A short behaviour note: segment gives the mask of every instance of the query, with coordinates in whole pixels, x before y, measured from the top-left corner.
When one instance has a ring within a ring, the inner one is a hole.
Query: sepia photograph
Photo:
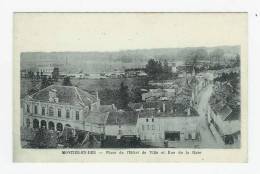
[[[63,150],[70,149],[99,149],[103,150],[110,149],[114,150],[127,149],[194,149],[225,150],[227,156],[229,150],[243,151],[243,159],[246,159],[247,130],[245,125],[247,118],[247,78],[246,73],[247,52],[247,16],[243,13],[15,13],[14,18],[15,69],[15,97],[16,109],[14,117],[15,133],[15,146],[26,153],[31,150],[38,151],[49,149]]]

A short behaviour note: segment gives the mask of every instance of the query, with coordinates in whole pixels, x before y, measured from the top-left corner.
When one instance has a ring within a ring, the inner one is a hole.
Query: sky
[[[223,45],[241,45],[247,43],[247,15],[244,13],[16,13],[14,17],[14,41],[15,51],[19,52],[30,51],[44,51],[48,52],[55,51],[115,51],[133,49],[168,48],[183,47],[192,47],[205,46],[209,47]]]

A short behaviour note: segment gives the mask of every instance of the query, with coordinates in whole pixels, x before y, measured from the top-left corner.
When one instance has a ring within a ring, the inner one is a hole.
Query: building
[[[177,73],[177,66],[175,62],[173,63],[171,63],[171,69],[172,73]]]
[[[213,97],[215,96],[211,96],[210,101],[210,103],[208,107],[207,116],[207,120],[209,124],[209,125],[213,125],[216,130],[222,138],[224,143],[227,145],[234,145],[238,147],[239,147],[240,143],[240,124],[241,126],[240,117],[240,106],[241,105],[236,102],[231,102],[231,101],[227,104],[223,99],[219,100],[215,100],[217,99]]]
[[[36,72],[40,73],[41,77],[42,76],[52,77],[53,73],[55,67],[51,65],[39,65],[38,67],[38,71]]]
[[[41,90],[30,96],[26,96],[22,101],[23,113],[22,121],[24,127],[30,127],[36,129],[42,127],[52,130],[62,131],[66,127],[70,127],[75,129],[84,130],[86,129],[86,119],[89,113],[98,112],[100,107],[100,101],[97,95],[93,95],[76,87],[72,86],[64,86],[52,85]]]
[[[108,137],[116,139],[120,139],[127,136],[128,137],[133,136],[131,137],[136,137],[137,134],[136,129],[137,117],[137,113],[133,111],[124,111],[120,110],[115,112],[110,112],[107,119],[105,127],[105,135]]]
[[[150,89],[149,92],[145,93],[142,94],[142,100],[144,101],[148,101],[157,100],[161,98],[164,98],[168,100],[172,99],[176,94],[176,93],[175,89]]]
[[[147,74],[145,72],[145,68],[131,68],[129,69],[125,69],[125,76],[128,77],[145,76],[147,76]]]
[[[110,105],[100,105],[99,110],[97,111],[92,111],[87,114],[86,115],[85,124],[85,128],[84,130],[92,133],[98,135],[105,135],[105,128],[109,114],[112,112],[116,112],[117,110],[117,109],[114,104]]]
[[[163,106],[164,110],[163,111],[154,109],[144,110],[139,112],[138,114],[137,129],[138,135],[141,140],[144,144],[149,145],[153,147],[176,147],[189,148],[187,147],[193,148],[199,146],[200,140],[200,133],[198,127],[199,120],[199,116],[196,110],[191,107],[186,107],[181,104],[172,104],[174,105]]]

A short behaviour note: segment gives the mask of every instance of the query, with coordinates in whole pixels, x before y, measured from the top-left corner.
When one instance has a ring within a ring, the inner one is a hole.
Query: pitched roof
[[[239,120],[240,118],[240,105],[235,105],[237,106],[231,105],[229,104],[231,103],[225,103],[225,102],[221,100],[222,101],[220,101],[216,103],[212,102],[211,105],[211,107],[214,113],[215,113],[219,116],[220,116],[223,121],[230,120],[228,121],[233,120]]]
[[[190,107],[190,115],[188,116],[188,109],[185,105],[181,104],[175,104],[177,103],[166,106],[168,105],[165,105],[165,107],[166,111],[164,112],[163,113],[161,109],[159,113],[158,110],[144,110],[138,113],[140,118],[155,117],[189,117],[199,116],[198,112],[194,109],[195,108]]]
[[[99,109],[101,113],[102,112],[111,112],[116,110],[115,106],[113,104],[111,105],[100,105]]]
[[[97,124],[105,124],[108,117],[109,112],[91,112],[87,114],[86,117],[85,121],[88,123]]]
[[[138,122],[137,121],[138,116],[136,112],[132,111],[119,111],[115,112],[110,112],[108,116],[108,118],[106,124],[109,125],[134,125]]]
[[[51,85],[41,90],[30,96],[31,99],[33,100],[45,102],[49,102],[49,92],[52,90],[56,90],[56,95],[59,101],[57,102],[62,104],[77,105],[88,105],[97,101],[96,97],[93,95],[89,94],[89,93],[78,88],[73,86],[65,86],[55,85]]]

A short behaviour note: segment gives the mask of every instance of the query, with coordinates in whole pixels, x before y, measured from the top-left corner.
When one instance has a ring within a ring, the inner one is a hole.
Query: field
[[[143,78],[118,78],[116,79],[71,79],[72,84],[84,90],[91,91],[99,91],[105,89],[119,89],[120,87],[121,82],[124,82],[124,85],[127,85],[130,90],[133,88],[137,87],[141,87],[145,86],[146,82],[147,81]],[[29,90],[35,87],[38,88],[40,87],[40,81],[33,81],[29,79],[26,79],[22,78],[21,81],[21,96],[22,98],[28,94],[28,90]],[[55,82],[55,84],[61,85],[62,84],[62,80],[57,81],[59,82]]]
[[[132,88],[145,86],[145,82],[146,80],[142,78],[117,78],[115,79],[72,79],[71,81],[73,85],[77,86],[82,89],[90,91],[94,91],[98,90],[99,91],[105,89],[119,89],[122,82],[123,82],[125,86],[126,84],[131,91]]]

